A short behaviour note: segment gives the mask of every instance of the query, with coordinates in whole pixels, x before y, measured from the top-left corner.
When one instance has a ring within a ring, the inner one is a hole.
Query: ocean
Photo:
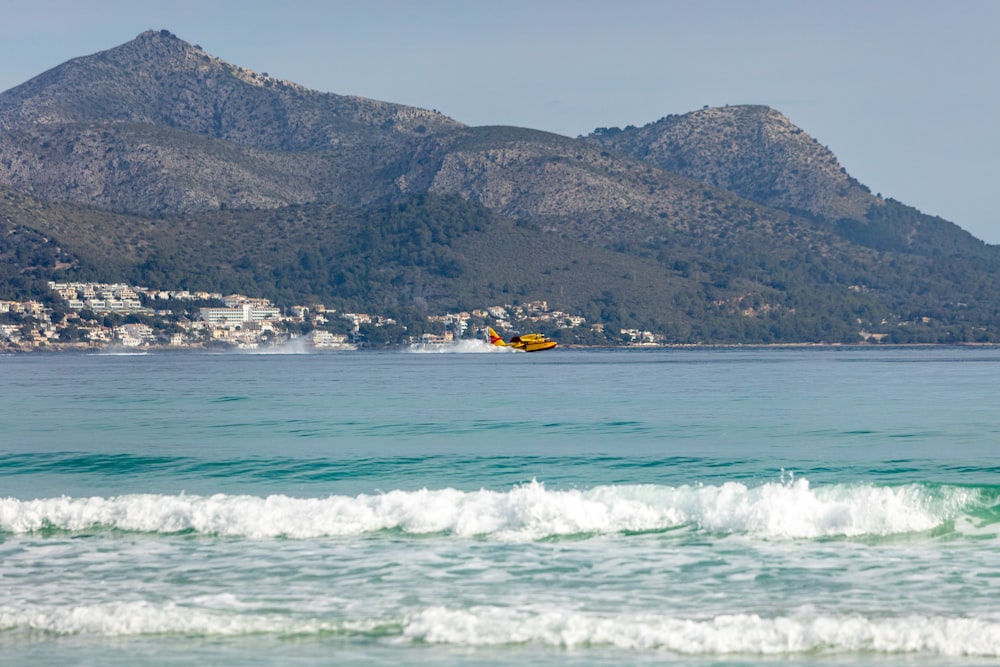
[[[0,357],[0,665],[517,665],[877,666],[992,665],[1000,661],[1000,348],[781,348],[566,350],[526,355],[469,343],[442,352],[33,354]]]

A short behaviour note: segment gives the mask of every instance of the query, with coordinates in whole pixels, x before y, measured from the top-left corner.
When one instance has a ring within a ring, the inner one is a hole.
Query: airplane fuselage
[[[544,338],[544,335],[535,333],[525,334],[511,338],[509,342],[504,340],[490,327],[488,331],[490,343],[495,346],[507,347],[528,352],[532,352],[548,350],[556,347],[558,342]]]

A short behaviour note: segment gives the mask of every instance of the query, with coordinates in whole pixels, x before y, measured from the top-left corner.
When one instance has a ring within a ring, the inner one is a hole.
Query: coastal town
[[[602,323],[587,323],[584,317],[549,308],[546,301],[488,306],[481,309],[428,316],[426,330],[418,334],[388,335],[401,329],[394,319],[371,313],[339,312],[319,304],[281,308],[264,299],[237,294],[160,290],[120,283],[52,282],[48,283],[53,296],[50,301],[0,301],[0,351],[13,352],[47,350],[142,349],[221,349],[254,350],[289,347],[306,351],[348,351],[368,347],[403,344],[423,348],[448,345],[464,338],[480,338],[488,325],[506,333],[539,326],[551,331],[574,329],[603,334]],[[650,332],[629,329],[619,332],[626,343],[642,345],[663,344],[662,338]]]

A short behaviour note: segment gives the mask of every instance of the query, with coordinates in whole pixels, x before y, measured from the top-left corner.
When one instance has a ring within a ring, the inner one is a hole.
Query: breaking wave
[[[750,654],[777,656],[816,652],[831,654],[870,652],[904,654],[921,653],[945,656],[1000,657],[1000,618],[913,615],[894,617],[851,615],[823,615],[807,612],[771,617],[750,613],[726,614],[703,618],[683,618],[660,614],[630,614],[602,615],[565,610],[526,610],[488,606],[457,609],[430,607],[399,616],[349,620],[290,616],[216,605],[196,607],[169,602],[131,601],[69,606],[30,604],[20,608],[0,606],[0,632],[51,635],[75,635],[113,637],[145,635],[230,636],[269,634],[283,636],[333,636],[398,644],[431,644],[465,646],[537,645],[565,649],[608,648],[630,650],[657,650],[689,655]]]
[[[896,486],[840,485],[812,488],[807,479],[802,478],[752,487],[741,483],[672,486],[644,485],[600,486],[585,490],[549,490],[537,480],[505,491],[417,490],[366,495],[307,498],[216,494],[211,496],[142,494],[90,498],[0,499],[0,531],[17,534],[56,531],[112,530],[164,534],[185,533],[256,538],[303,539],[360,535],[385,531],[415,536],[438,535],[504,541],[527,541],[566,536],[607,535],[666,531],[682,527],[719,534],[737,534],[766,539],[852,538],[942,531],[972,532],[995,539],[1000,516],[1000,495],[996,488],[914,484]]]
[[[1000,619],[915,616],[892,618],[871,618],[860,615],[838,616],[782,616],[770,618],[754,614],[728,614],[702,619],[678,618],[652,614],[627,614],[605,617],[563,612],[537,613],[500,608],[489,608],[456,611],[432,607],[409,619],[404,628],[404,636],[426,642],[477,646],[532,643],[567,648],[606,646],[623,649],[654,649],[686,654],[724,654],[739,653],[777,655],[821,651],[829,653],[859,652],[908,653],[918,652],[952,656],[1000,656]]]

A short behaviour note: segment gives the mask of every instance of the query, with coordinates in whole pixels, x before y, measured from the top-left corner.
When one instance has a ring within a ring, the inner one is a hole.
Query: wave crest
[[[316,498],[216,494],[211,496],[142,494],[105,497],[23,500],[8,498],[0,500],[0,532],[29,533],[51,530],[76,532],[99,529],[171,534],[183,532],[255,538],[282,537],[300,539],[356,535],[391,530],[413,535],[445,534],[457,537],[525,541],[564,536],[664,531],[687,525],[703,531],[767,538],[804,538],[881,536],[930,531],[960,519],[983,525],[981,514],[990,502],[978,488],[913,484],[900,486],[835,485],[813,489],[806,479],[750,487],[735,481],[716,486],[602,486],[586,490],[549,490],[537,480],[505,491],[448,489],[409,491],[397,490],[381,494]]]
[[[927,653],[950,656],[1000,657],[1000,624],[995,619],[939,617],[914,615],[896,618],[870,618],[858,615],[838,616],[783,616],[770,618],[752,614],[727,614],[705,619],[692,619],[646,614],[628,614],[606,617],[560,612],[538,613],[499,608],[460,610],[432,608],[419,613],[405,625],[404,634],[408,639],[432,643],[480,646],[531,643],[572,649],[585,647],[606,646],[622,649],[668,650],[676,653],[701,655],[742,653],[768,655],[783,655],[819,651],[830,653],[860,652],[903,653]]]
[[[859,615],[819,615],[808,612],[767,618],[756,614],[727,614],[698,619],[652,614],[597,615],[566,610],[543,611],[484,606],[465,609],[430,607],[397,617],[344,620],[265,614],[229,608],[211,608],[139,601],[72,606],[29,605],[21,608],[0,607],[0,631],[61,636],[76,635],[115,637],[145,635],[228,636],[263,634],[282,636],[335,635],[396,643],[438,644],[475,647],[532,644],[572,650],[603,647],[626,650],[658,650],[690,655],[756,654],[777,656],[816,652],[835,654],[866,652],[897,654],[925,653],[945,656],[1000,657],[1000,623],[994,618],[930,616],[870,617]]]

